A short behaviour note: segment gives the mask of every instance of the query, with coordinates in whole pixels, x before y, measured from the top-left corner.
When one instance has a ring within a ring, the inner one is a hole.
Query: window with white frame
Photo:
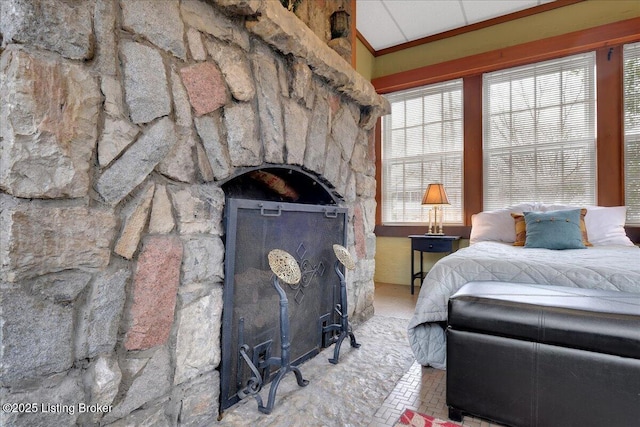
[[[483,125],[484,209],[490,210],[530,201],[584,205],[596,204],[596,122],[595,53],[587,53],[484,74],[483,82]]]
[[[640,224],[640,43],[625,45],[623,49],[623,71],[624,117],[625,147],[624,153],[625,187],[625,204],[628,208],[627,213],[627,224]]]
[[[385,95],[391,104],[391,114],[384,116],[382,127],[382,218],[383,224],[424,223],[429,222],[429,206],[421,205],[422,198],[429,183],[443,183],[451,206],[444,206],[444,223],[453,224],[462,224],[463,126],[462,79],[450,81]]]

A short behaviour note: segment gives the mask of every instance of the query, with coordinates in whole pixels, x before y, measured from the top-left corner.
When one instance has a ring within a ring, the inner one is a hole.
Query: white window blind
[[[462,105],[462,79],[454,80],[386,95],[391,104],[392,112],[383,118],[382,149],[382,220],[384,224],[413,223],[428,223],[429,207],[421,205],[422,198],[429,183],[443,183],[451,206],[444,206],[444,222],[449,224],[462,223],[462,156],[463,152]]]
[[[596,204],[595,111],[596,107],[595,74],[595,54],[591,52],[573,56],[484,74],[483,115],[484,210],[495,209],[530,201],[584,205]]]
[[[625,165],[625,203],[628,207],[627,214],[627,224],[640,224],[640,43],[625,45],[623,49],[623,73],[624,115],[625,149],[624,153]]]

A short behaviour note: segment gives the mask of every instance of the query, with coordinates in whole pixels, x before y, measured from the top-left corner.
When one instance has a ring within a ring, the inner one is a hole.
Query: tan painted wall
[[[376,242],[377,246],[375,259],[376,265],[374,279],[375,282],[398,284],[410,286],[411,266],[411,239],[407,238],[389,237],[377,237]],[[423,253],[423,271],[428,271],[433,265],[436,262],[446,254],[437,253]],[[415,272],[419,271],[419,267],[420,259],[419,252],[414,252]],[[461,248],[468,246],[468,240],[461,240],[458,247]],[[417,287],[420,283],[416,280],[415,284]]]
[[[369,80],[373,79],[373,73],[375,57],[373,56],[361,41],[357,39],[356,42],[356,70],[365,78]]]

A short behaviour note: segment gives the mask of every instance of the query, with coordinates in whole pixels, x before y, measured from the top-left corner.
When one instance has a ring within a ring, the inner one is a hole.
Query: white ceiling
[[[376,51],[461,27],[473,24],[493,18],[533,7],[554,0],[356,0],[356,26],[358,31]]]

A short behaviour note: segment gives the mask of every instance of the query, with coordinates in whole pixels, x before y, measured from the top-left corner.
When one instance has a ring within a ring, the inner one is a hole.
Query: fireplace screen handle
[[[259,204],[260,208],[260,212],[261,216],[270,217],[277,217],[281,216],[282,209],[282,205],[277,205],[277,210],[267,210],[264,206],[264,204]]]
[[[327,209],[325,209],[325,217],[328,218],[337,218],[338,214],[337,210],[330,211]]]

